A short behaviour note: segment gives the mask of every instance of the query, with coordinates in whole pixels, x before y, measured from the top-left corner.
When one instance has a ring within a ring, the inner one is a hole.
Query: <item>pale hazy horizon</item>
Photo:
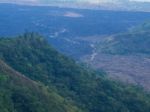
[[[13,3],[44,3],[59,2],[79,2],[77,3],[84,2],[96,4],[105,3],[110,2],[108,3],[112,2],[116,3],[123,2],[130,2],[134,1],[139,2],[150,2],[150,0],[0,0],[0,2],[5,2],[10,3],[8,2]]]

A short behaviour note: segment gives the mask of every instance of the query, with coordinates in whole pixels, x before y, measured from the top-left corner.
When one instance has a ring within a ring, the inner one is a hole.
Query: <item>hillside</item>
[[[97,48],[98,52],[102,53],[115,54],[124,55],[128,55],[145,54],[150,55],[150,43],[149,45],[150,41],[150,31],[147,31],[143,29],[144,30],[140,30],[135,32],[131,32],[123,34],[119,34],[114,36],[109,36],[111,37],[106,38],[102,41],[98,43]]]
[[[49,89],[42,84],[35,82],[23,75],[13,69],[5,63],[4,62],[0,60],[0,112],[80,112],[80,110],[76,107],[70,104],[62,97],[55,92],[50,89]]]
[[[14,69],[25,75],[27,77],[34,81],[39,82],[48,87],[46,88],[56,88],[52,90],[55,91],[59,94],[64,97],[66,101],[71,102],[79,108],[85,112],[138,112],[149,112],[150,108],[150,96],[143,91],[139,88],[130,86],[126,86],[120,83],[114,82],[108,79],[101,73],[97,73],[93,71],[88,70],[88,71],[84,68],[78,65],[74,61],[59,53],[55,50],[40,36],[36,34],[32,33],[28,33],[21,36],[12,38],[0,38],[0,55],[1,59]],[[56,106],[60,107],[59,105],[60,103]],[[57,97],[56,100],[57,102]]]
[[[95,42],[93,42],[94,48],[93,52],[90,56],[84,57],[84,60],[94,68],[98,69],[102,69],[107,72],[110,77],[116,80],[122,81],[126,83],[130,83],[141,86],[145,88],[145,90],[150,90],[150,61],[150,33],[149,29],[150,27],[149,22],[145,22],[145,23],[138,26],[125,33],[123,33],[107,36],[103,38],[99,38],[97,37]]]

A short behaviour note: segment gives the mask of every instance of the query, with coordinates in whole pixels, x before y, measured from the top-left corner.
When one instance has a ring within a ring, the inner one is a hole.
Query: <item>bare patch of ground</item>
[[[108,74],[109,77],[116,80],[123,81],[123,82],[132,84],[139,85],[143,87],[147,90],[150,90],[150,57],[146,56],[135,56],[131,55],[129,56],[117,55],[101,54],[97,54],[93,60],[90,59],[90,56],[86,56],[88,57],[84,58],[84,61],[91,65],[93,68],[97,69],[101,69],[105,70]]]

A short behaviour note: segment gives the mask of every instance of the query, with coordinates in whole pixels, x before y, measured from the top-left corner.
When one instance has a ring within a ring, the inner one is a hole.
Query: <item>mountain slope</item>
[[[101,76],[101,73],[96,73],[92,71],[88,71],[83,68],[79,66],[72,60],[64,56],[56,51],[51,47],[49,45],[44,39],[34,33],[30,33],[16,38],[0,38],[0,56],[2,60],[3,60],[12,67],[16,70],[24,74],[29,78],[35,81],[39,81],[45,85],[49,88],[54,87],[58,93],[66,99],[66,100],[71,102],[86,112],[131,112],[149,112],[150,108],[150,96],[145,93],[141,90],[137,88],[129,86],[125,86],[119,83],[111,81],[106,78]]]
[[[150,32],[149,28],[150,28],[149,22],[147,22],[143,24],[136,27],[135,27],[128,32],[109,36],[105,36],[107,37],[101,39],[97,38],[97,40],[94,44],[94,48],[95,48],[93,52],[95,54],[93,58],[93,60],[91,60],[91,55],[84,59],[87,63],[91,64],[91,66],[97,69],[102,69],[106,71],[109,75],[111,78],[115,79],[120,80],[126,83],[130,83],[144,87],[146,90],[150,90],[150,61]]]
[[[131,32],[123,34],[115,35],[116,36],[111,36],[105,39],[99,43],[97,47],[98,51],[98,52],[102,53],[119,54],[125,55],[126,53],[126,55],[139,54],[150,54],[150,43],[149,45],[150,41],[150,32],[145,30],[140,30],[137,32],[138,31],[134,32]]]
[[[65,101],[63,98],[53,91],[47,88],[41,84],[31,80],[18,72],[14,70],[2,61],[0,59],[0,112],[79,112],[79,110],[74,106],[66,102]]]

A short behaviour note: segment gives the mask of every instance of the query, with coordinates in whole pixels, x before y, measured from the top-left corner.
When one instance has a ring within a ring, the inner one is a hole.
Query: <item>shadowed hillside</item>
[[[30,79],[16,71],[0,60],[0,112],[81,112],[76,107],[68,103],[59,95],[50,89],[46,88],[45,86]]]
[[[76,62],[59,53],[54,49],[40,36],[36,34],[32,33],[27,33],[23,35],[15,38],[0,38],[0,55],[1,59],[14,69],[25,75],[27,77],[34,81],[39,82],[48,87],[46,88],[53,88],[53,92],[57,92],[60,95],[64,97],[67,102],[69,102],[79,108],[85,112],[131,112],[149,112],[150,108],[150,96],[145,93],[139,88],[130,86],[126,86],[120,83],[114,82],[108,79],[101,73],[97,73],[93,71],[88,70],[88,71],[84,68],[76,64]],[[57,106],[61,108],[61,101],[57,103],[55,103]],[[53,100],[53,101],[57,101],[59,99],[57,98]],[[32,83],[27,83],[32,86]],[[45,108],[48,108],[45,104]],[[72,105],[70,108],[72,109]],[[63,112],[62,110],[59,112]],[[34,90],[33,93],[34,95]],[[33,108],[36,109],[38,108]]]

